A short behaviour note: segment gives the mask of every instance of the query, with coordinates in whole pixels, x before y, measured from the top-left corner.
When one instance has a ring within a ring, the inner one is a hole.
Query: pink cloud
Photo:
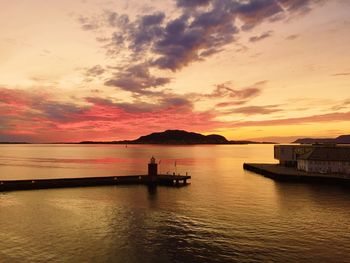
[[[302,117],[295,118],[277,119],[272,120],[256,121],[251,121],[235,122],[231,123],[232,128],[233,127],[237,127],[258,126],[264,126],[287,125],[292,125],[310,123],[330,122],[335,121],[350,121],[350,112],[343,112],[339,113],[330,113],[321,115],[317,115]]]
[[[18,138],[36,142],[59,141],[104,140],[132,139],[149,132],[176,128],[200,131],[206,131],[218,126],[220,123],[213,120],[216,114],[208,112],[197,112],[193,110],[191,103],[184,99],[172,97],[163,99],[158,103],[153,104],[141,103],[114,103],[106,99],[88,98],[86,106],[80,106],[70,103],[64,103],[52,100],[45,100],[39,95],[33,95],[28,91],[12,90],[14,91],[0,89],[0,126],[0,140],[15,140]],[[22,96],[19,104],[13,103],[16,96]],[[37,100],[37,104],[32,102]]]

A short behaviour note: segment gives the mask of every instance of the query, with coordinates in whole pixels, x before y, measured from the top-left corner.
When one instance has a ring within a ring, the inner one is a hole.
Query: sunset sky
[[[206,134],[215,133],[223,135],[232,140],[249,139],[288,142],[300,137],[333,137],[350,132],[350,0],[99,0],[14,0],[10,1],[0,0],[0,141],[57,142],[68,142],[86,140],[110,140],[133,139],[151,132],[173,129],[182,129]]]

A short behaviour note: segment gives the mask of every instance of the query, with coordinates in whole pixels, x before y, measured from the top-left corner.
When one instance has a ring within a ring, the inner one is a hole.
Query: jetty
[[[148,174],[144,175],[111,176],[99,177],[64,178],[46,179],[18,180],[0,180],[0,192],[9,191],[43,189],[58,188],[79,187],[96,186],[119,185],[145,185],[156,186],[154,185],[173,186],[178,187],[187,185],[191,176],[187,175],[163,174],[158,174],[157,164],[152,156],[151,162],[148,165]]]
[[[350,147],[348,146],[332,144],[314,144],[310,145],[274,145],[274,158],[280,163],[272,164],[244,163],[243,168],[246,170],[280,181],[309,182],[335,183],[344,184],[350,184]]]
[[[346,174],[330,174],[314,173],[298,170],[294,167],[288,167],[278,164],[274,164],[244,163],[243,167],[245,170],[253,172],[278,181],[301,182],[307,182],[314,183],[316,182],[321,183],[325,183],[350,184],[350,175]]]

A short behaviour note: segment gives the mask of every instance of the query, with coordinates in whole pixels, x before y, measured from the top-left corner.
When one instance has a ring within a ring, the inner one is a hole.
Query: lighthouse
[[[157,166],[158,166],[154,157],[152,156],[148,165],[148,175],[151,176],[157,176]]]

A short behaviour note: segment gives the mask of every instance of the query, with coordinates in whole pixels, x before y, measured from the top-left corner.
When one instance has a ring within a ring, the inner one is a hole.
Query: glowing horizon
[[[231,140],[248,140],[286,142],[302,137],[336,137],[350,132],[350,97],[348,93],[350,81],[349,49],[350,37],[350,2],[342,0],[308,0],[302,1],[280,0],[218,0],[112,1],[82,0],[72,1],[16,0],[2,3],[0,22],[0,71],[0,141],[53,142],[74,142],[86,140],[105,141],[133,139],[145,134],[171,129],[179,129],[207,134],[213,133],[220,134]]]

